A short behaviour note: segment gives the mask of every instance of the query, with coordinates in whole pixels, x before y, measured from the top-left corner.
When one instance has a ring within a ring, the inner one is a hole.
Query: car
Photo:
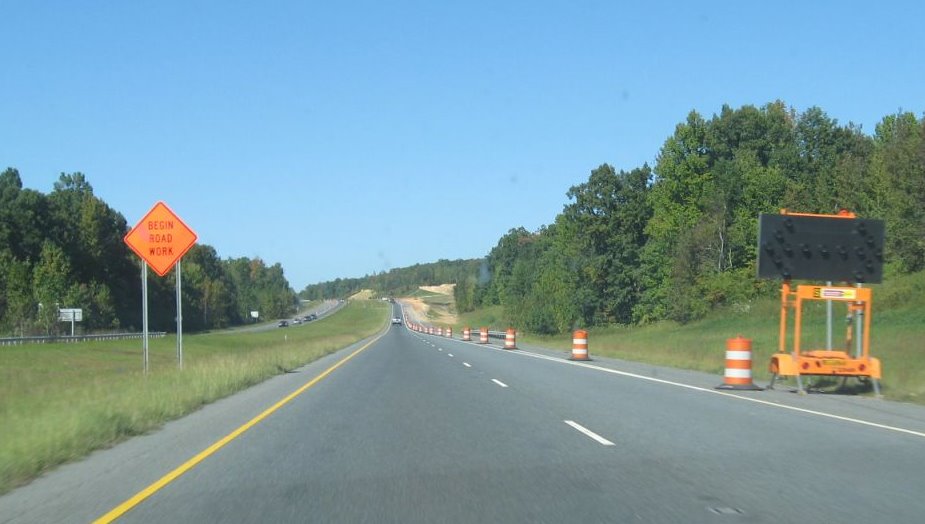
[[[297,317],[292,320],[292,324],[293,324],[297,325],[302,323],[301,319],[300,319]]]
[[[278,327],[288,327],[288,321],[284,320],[280,320],[278,323]]]
[[[399,317],[394,317],[396,318],[392,318],[392,324],[402,324],[402,319]]]
[[[314,320],[318,319],[317,314],[313,313],[308,316],[309,321]]]

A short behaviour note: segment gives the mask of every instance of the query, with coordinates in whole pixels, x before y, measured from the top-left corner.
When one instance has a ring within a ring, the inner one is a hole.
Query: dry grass
[[[189,335],[184,338],[184,371],[177,370],[175,359],[175,341],[173,337],[150,341],[150,375],[142,376],[140,342],[103,342],[63,345],[37,345],[0,348],[0,457],[0,493],[27,482],[44,471],[131,436],[151,431],[165,422],[182,416],[208,403],[255,384],[279,373],[296,368],[372,335],[385,325],[388,305],[377,302],[350,303],[344,310],[330,317],[299,327],[256,333]]]

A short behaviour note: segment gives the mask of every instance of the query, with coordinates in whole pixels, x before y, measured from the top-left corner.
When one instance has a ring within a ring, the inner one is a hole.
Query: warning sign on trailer
[[[124,238],[125,243],[137,254],[160,276],[165,276],[176,263],[195,243],[198,237],[195,232],[191,229],[163,202],[158,202],[138,223]]]

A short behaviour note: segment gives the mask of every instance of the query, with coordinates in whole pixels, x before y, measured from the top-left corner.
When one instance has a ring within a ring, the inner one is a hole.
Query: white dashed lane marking
[[[605,446],[614,446],[614,443],[604,438],[590,430],[573,421],[569,420],[563,421],[568,425],[585,435]]]

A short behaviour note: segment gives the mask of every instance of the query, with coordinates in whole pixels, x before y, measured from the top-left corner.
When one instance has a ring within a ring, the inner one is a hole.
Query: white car
[[[398,317],[394,317],[393,319],[392,317],[392,324],[402,324],[402,319]]]

